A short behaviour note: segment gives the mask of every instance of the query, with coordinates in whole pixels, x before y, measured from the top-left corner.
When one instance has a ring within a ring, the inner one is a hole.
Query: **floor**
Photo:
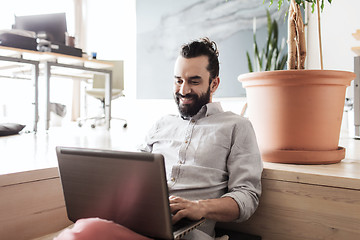
[[[177,114],[177,108],[172,99],[164,100],[132,100],[122,99],[117,101],[113,101],[112,110],[112,116],[125,118],[128,122],[128,127],[124,129],[123,122],[115,119],[111,120],[111,129],[107,130],[104,126],[98,126],[94,129],[90,127],[91,122],[88,122],[81,127],[78,127],[76,122],[72,122],[67,119],[60,120],[53,118],[48,131],[45,131],[44,123],[40,120],[37,133],[31,132],[22,132],[21,134],[0,138],[0,174],[6,174],[58,166],[55,150],[55,146],[70,146],[92,148],[99,148],[128,151],[133,151],[137,149],[137,146],[143,142],[145,135],[155,121],[165,114]],[[226,110],[232,111],[239,114],[244,104],[243,99],[221,99],[222,107]]]
[[[100,127],[93,129],[87,126],[80,128],[75,124],[71,127],[67,126],[66,128],[60,127],[54,127],[46,133],[40,132],[36,133],[22,133],[18,135],[6,137],[2,137],[0,141],[1,156],[0,165],[0,174],[10,173],[57,166],[55,151],[55,146],[70,146],[96,148],[127,150],[131,150],[131,144],[135,138],[129,138],[128,129],[114,128],[108,131],[102,127]]]
[[[72,122],[68,119],[59,120],[53,117],[50,123],[50,129],[45,132],[45,124],[40,121],[38,125],[38,129],[37,133],[30,131],[32,125],[18,135],[9,136],[0,138],[0,150],[1,154],[0,163],[0,174],[12,173],[57,166],[57,161],[55,151],[55,146],[69,146],[126,150],[134,150],[139,143],[144,139],[144,135],[150,127],[150,121],[143,121],[135,109],[139,109],[143,105],[139,102],[137,107],[131,108],[123,103],[120,107],[125,110],[119,111],[119,106],[113,106],[113,116],[120,116],[126,118],[128,122],[127,128],[123,128],[123,121],[112,120],[110,131],[103,126],[98,126],[95,128],[91,128],[91,121],[85,123],[82,127],[78,127],[77,122]],[[148,119],[153,119],[149,116]]]

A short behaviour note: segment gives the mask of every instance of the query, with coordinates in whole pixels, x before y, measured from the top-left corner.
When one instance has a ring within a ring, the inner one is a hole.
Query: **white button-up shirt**
[[[164,154],[168,184],[170,194],[193,200],[217,198],[227,196],[233,198],[239,206],[240,214],[238,221],[243,221],[249,218],[257,208],[261,191],[261,175],[263,167],[256,139],[253,128],[249,120],[231,112],[223,112],[220,103],[209,103],[202,108],[197,115],[188,120],[176,115],[168,115],[159,120],[150,131],[146,138],[146,143],[140,150]],[[213,238],[215,222],[207,221],[200,229]]]

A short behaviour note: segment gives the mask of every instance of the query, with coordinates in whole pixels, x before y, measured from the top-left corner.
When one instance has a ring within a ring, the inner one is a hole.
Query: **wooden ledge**
[[[288,164],[270,163],[264,162],[263,179],[268,179],[286,181],[300,183],[313,184],[318,185],[353,189],[360,190],[360,160],[343,159],[340,163],[335,164],[323,165],[296,165]]]
[[[346,157],[340,162],[335,164],[315,165],[308,165],[286,164],[264,162],[263,179],[278,180],[299,183],[313,184],[317,185],[335,187],[346,188],[360,190],[360,140],[356,140],[349,137],[344,137],[340,139],[339,147],[340,146],[346,147]]]

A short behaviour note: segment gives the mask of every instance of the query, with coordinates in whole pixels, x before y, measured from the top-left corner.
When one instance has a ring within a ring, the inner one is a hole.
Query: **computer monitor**
[[[15,29],[19,29],[31,31],[38,33],[36,34],[42,33],[46,33],[48,40],[55,43],[60,43],[65,44],[65,33],[67,32],[66,15],[65,13],[53,13],[51,14],[32,15],[22,16],[15,16],[15,23],[13,27]]]

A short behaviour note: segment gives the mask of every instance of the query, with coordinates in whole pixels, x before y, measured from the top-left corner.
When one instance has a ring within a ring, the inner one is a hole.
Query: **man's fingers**
[[[177,211],[176,214],[175,213],[172,217],[172,224],[174,224],[186,216],[186,211],[184,208],[183,210]]]
[[[170,202],[170,210],[173,215],[172,218],[172,222],[173,224],[177,222],[181,219],[185,217],[186,217],[186,201],[183,199],[179,197],[174,196],[170,196],[169,198]]]
[[[170,209],[173,214],[174,214],[180,210],[184,209],[185,208],[184,204],[180,203],[172,202],[174,203],[170,203]]]
[[[180,202],[185,201],[185,199],[175,196],[171,195],[169,198],[170,203],[175,202]]]
[[[169,199],[171,213],[174,215],[172,216],[173,224],[181,219],[186,217],[193,220],[197,220],[201,218],[202,216],[199,210],[198,202],[196,201],[192,201],[179,197],[174,196],[170,196]]]

